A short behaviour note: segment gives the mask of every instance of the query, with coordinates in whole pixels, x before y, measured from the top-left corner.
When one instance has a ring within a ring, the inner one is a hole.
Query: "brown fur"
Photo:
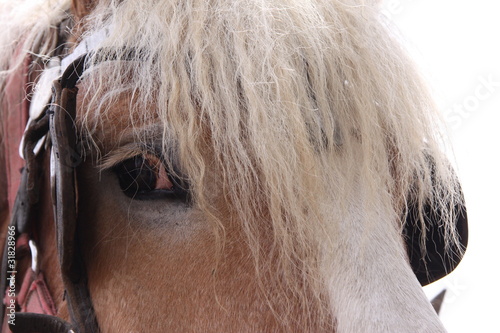
[[[77,42],[79,37],[85,30],[85,19],[89,14],[95,6],[97,2],[96,0],[71,0],[71,12],[72,14],[74,27],[73,28],[73,32],[70,36],[69,42]]]

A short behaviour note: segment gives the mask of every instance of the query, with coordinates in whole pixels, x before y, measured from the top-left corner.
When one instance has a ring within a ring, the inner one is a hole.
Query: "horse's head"
[[[75,230],[65,227],[57,235],[64,251],[72,253],[67,262],[60,253],[70,313],[84,321],[94,315],[101,332],[199,332],[287,332],[291,331],[386,332],[442,331],[441,324],[423,294],[414,270],[424,283],[441,276],[416,266],[425,262],[427,237],[444,246],[435,252],[450,260],[456,257],[446,252],[460,249],[454,208],[461,200],[455,178],[440,150],[434,127],[433,105],[417,73],[382,20],[375,5],[358,5],[337,1],[141,1],[72,1],[39,16],[26,24],[20,48],[33,52],[34,63],[51,72],[49,58],[64,58],[52,68],[58,79],[49,109],[42,106],[50,132],[41,154],[51,151],[55,173],[56,229],[73,217]],[[434,228],[425,213],[441,218],[439,236],[424,231]],[[64,318],[65,300],[55,297],[55,309]],[[35,99],[43,93],[43,73],[35,88]],[[48,289],[58,289],[56,280],[51,281]]]

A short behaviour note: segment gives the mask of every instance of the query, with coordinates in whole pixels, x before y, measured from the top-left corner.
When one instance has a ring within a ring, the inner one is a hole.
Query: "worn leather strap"
[[[57,317],[49,315],[42,314],[28,313],[16,313],[16,325],[10,325],[9,327],[13,333],[24,333],[28,332],[33,333],[78,333],[73,326],[67,322]]]
[[[79,89],[75,87],[63,87],[60,82],[55,81],[54,87],[53,101],[49,110],[50,118],[50,132],[52,143],[52,165],[54,176],[53,200],[56,224],[58,249],[61,269],[66,292],[69,311],[73,324],[78,327],[80,333],[91,333],[98,332],[98,326],[87,285],[85,268],[79,248],[76,232],[77,228],[77,194],[75,169],[81,161],[79,153],[76,149],[77,133],[75,126],[76,106],[76,95]]]

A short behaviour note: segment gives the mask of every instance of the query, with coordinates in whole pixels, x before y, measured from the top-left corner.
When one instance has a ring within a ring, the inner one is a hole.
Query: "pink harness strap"
[[[44,279],[43,273],[36,273],[29,269],[26,273],[21,289],[17,297],[17,303],[20,307],[22,312],[27,312],[51,315],[56,315],[56,309]]]

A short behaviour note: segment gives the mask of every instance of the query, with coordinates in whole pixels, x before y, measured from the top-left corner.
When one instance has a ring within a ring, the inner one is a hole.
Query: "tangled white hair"
[[[442,211],[451,211],[442,222],[450,245],[458,244],[452,209],[461,200],[455,177],[442,151],[443,139],[437,125],[440,120],[426,86],[381,14],[376,1],[332,0],[152,0],[128,1],[102,0],[85,20],[83,37],[105,29],[109,33],[101,42],[87,72],[87,107],[78,115],[83,137],[91,138],[111,106],[125,90],[133,92],[134,98],[128,111],[137,126],[153,123],[163,126],[165,150],[174,144],[183,173],[187,176],[197,205],[213,217],[221,244],[224,238],[224,213],[214,210],[208,199],[211,189],[206,177],[221,179],[221,192],[228,205],[231,216],[239,222],[255,259],[257,271],[264,270],[268,258],[278,258],[279,267],[272,268],[283,273],[282,287],[291,290],[298,299],[316,299],[326,318],[333,308],[339,331],[363,331],[349,315],[373,307],[394,308],[405,298],[364,297],[378,289],[364,284],[378,274],[384,277],[372,283],[392,285],[401,295],[406,293],[398,284],[411,278],[411,268],[405,271],[403,280],[391,276],[406,259],[401,233],[407,203],[413,201],[421,208],[428,201]],[[43,11],[25,13],[8,22],[3,17],[0,60],[2,80],[11,63],[13,45],[23,42],[23,50],[42,58],[50,55],[54,46],[54,27],[66,14],[68,1],[49,1],[43,3]],[[129,59],[105,64],[106,70],[93,70],[95,59],[122,57]],[[261,241],[262,232],[271,233],[273,242],[271,253],[264,253]],[[422,242],[426,242],[423,224]],[[255,223],[265,218],[267,224]]]

